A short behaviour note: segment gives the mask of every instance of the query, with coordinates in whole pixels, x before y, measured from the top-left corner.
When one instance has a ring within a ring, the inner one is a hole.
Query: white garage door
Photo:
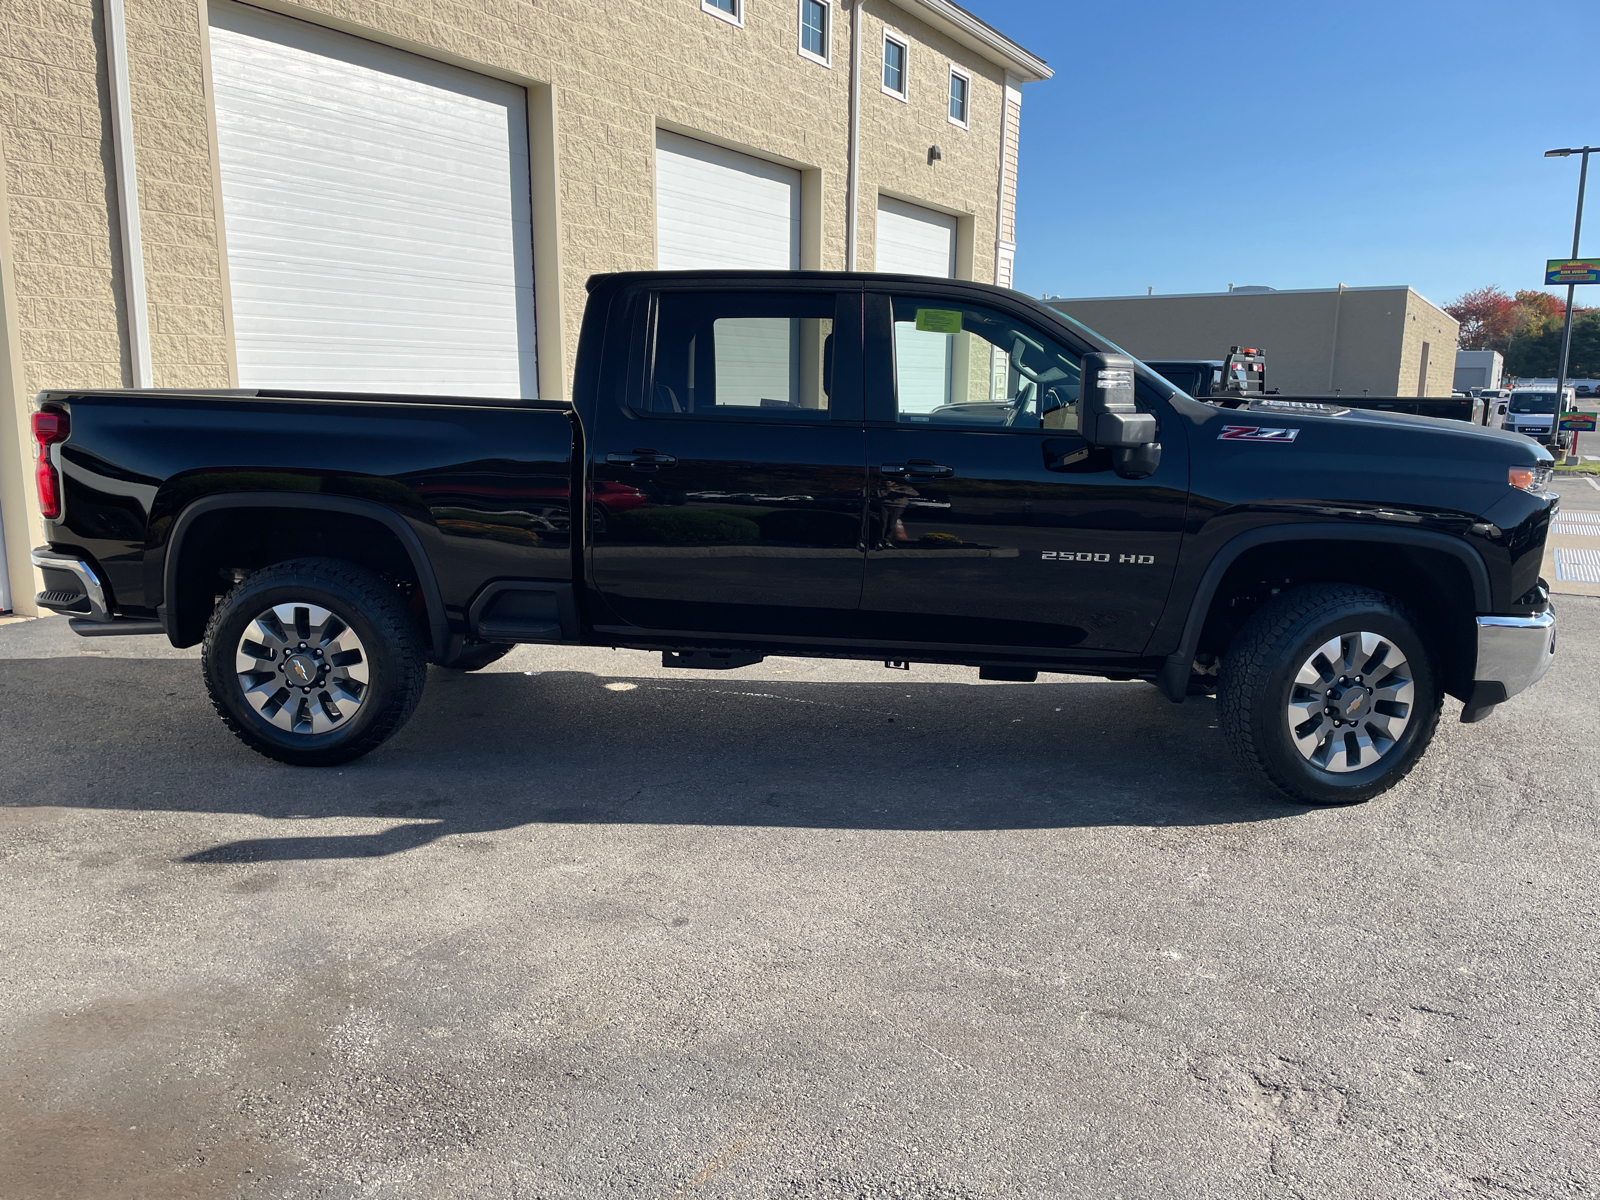
[[[241,385],[517,397],[537,395],[526,97],[524,89],[299,21],[216,0],[209,7],[225,227]]]
[[[887,197],[879,197],[877,230],[876,271],[886,273],[925,275],[948,278],[955,275],[956,218]]]
[[[957,223],[955,218],[890,198],[880,196],[877,227],[876,270],[887,273],[953,277],[955,272],[955,247]],[[928,411],[950,401],[954,345],[953,335],[917,330],[911,322],[898,322],[894,328],[901,411]]]
[[[656,166],[657,264],[659,269],[738,269],[793,270],[800,266],[800,171],[658,129]]]
[[[658,129],[656,169],[657,242],[659,270],[706,269],[794,270],[800,266],[800,171]],[[717,321],[715,364],[719,395],[788,399],[801,353],[799,321],[727,318]]]

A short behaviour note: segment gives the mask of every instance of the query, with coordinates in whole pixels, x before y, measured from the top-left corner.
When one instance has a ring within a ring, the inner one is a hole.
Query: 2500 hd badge
[[[1040,553],[1042,561],[1108,563],[1112,561],[1112,555],[1108,553],[1080,552],[1053,552],[1048,551]],[[1119,554],[1115,557],[1118,563],[1144,565],[1154,564],[1156,560],[1153,555]]]

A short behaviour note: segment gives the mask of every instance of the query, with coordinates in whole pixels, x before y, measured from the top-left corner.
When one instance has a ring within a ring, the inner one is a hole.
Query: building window
[[[903,101],[907,99],[908,44],[894,35],[886,31],[884,37],[883,60],[883,79],[882,88],[884,92]]]
[[[950,76],[948,117],[950,122],[964,128],[968,127],[971,80],[968,74],[952,66]]]
[[[743,12],[744,0],[701,0],[701,10],[743,28]]]
[[[830,9],[828,0],[799,0],[799,51],[802,56],[826,66],[830,66]]]

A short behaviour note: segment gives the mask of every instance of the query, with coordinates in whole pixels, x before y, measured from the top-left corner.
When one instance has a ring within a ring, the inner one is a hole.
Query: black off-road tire
[[[466,646],[452,661],[442,664],[443,668],[467,672],[480,670],[505,656],[515,648],[514,644],[504,643],[484,642]]]
[[[1222,663],[1217,696],[1221,730],[1239,763],[1300,803],[1322,806],[1361,803],[1390,789],[1406,777],[1424,753],[1436,730],[1444,697],[1430,652],[1412,614],[1394,598],[1372,589],[1350,585],[1313,585],[1288,590],[1257,611],[1239,632]],[[1297,673],[1318,648],[1334,638],[1358,631],[1371,632],[1391,641],[1404,658],[1414,690],[1405,730],[1372,765],[1339,773],[1319,768],[1296,748],[1287,711]]]
[[[202,671],[213,705],[225,725],[250,748],[277,761],[299,766],[330,766],[345,763],[371,752],[404,725],[417,706],[426,680],[427,659],[417,627],[397,589],[368,569],[336,559],[310,558],[279,563],[250,574],[223,597],[210,618],[202,646]],[[330,611],[358,638],[367,678],[358,708],[346,723],[324,732],[297,732],[276,727],[250,704],[235,660],[242,640],[259,616],[276,605],[312,604]]]

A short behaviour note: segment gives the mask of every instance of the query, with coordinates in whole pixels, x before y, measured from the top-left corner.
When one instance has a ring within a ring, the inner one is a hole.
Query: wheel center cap
[[[1336,709],[1344,720],[1353,720],[1365,715],[1368,710],[1372,693],[1367,689],[1357,684],[1337,690],[1331,705]]]
[[[295,654],[286,659],[283,666],[285,675],[290,682],[298,686],[306,686],[313,682],[318,674],[319,666],[315,659],[306,654]]]

